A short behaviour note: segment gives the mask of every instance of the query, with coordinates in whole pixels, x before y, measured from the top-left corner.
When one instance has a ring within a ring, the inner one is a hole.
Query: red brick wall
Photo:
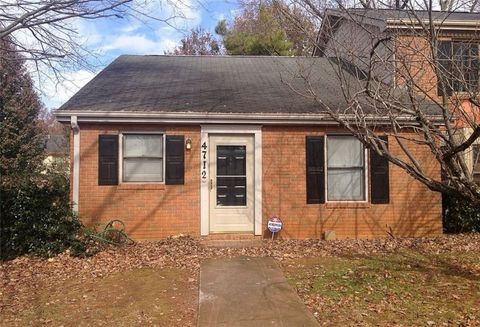
[[[79,212],[82,220],[89,225],[105,222],[112,219],[124,220],[128,232],[135,239],[156,239],[181,233],[200,236],[200,127],[178,126],[89,125],[82,124],[80,148],[81,155]],[[389,226],[397,236],[409,236],[432,235],[441,233],[441,199],[439,194],[430,191],[398,168],[390,164],[390,204],[384,205],[358,204],[306,204],[305,135],[319,135],[326,132],[327,128],[311,127],[268,127],[263,127],[263,210],[264,230],[266,230],[266,219],[273,214],[279,215],[284,222],[283,238],[320,238],[324,230],[335,230],[338,238],[364,238],[385,236]],[[185,185],[145,184],[126,184],[115,186],[98,186],[98,134],[117,134],[123,131],[139,131],[160,130],[170,134],[180,134],[192,139],[193,149],[185,152]],[[416,154],[436,175],[439,171],[433,164],[429,153],[415,147]],[[391,140],[389,146],[395,151],[399,151],[398,146]]]
[[[185,138],[191,138],[193,144],[200,144],[200,127],[176,126],[166,126],[102,125],[87,125],[81,124],[80,157],[80,185],[79,214],[82,221],[88,225],[102,224],[112,219],[120,219],[126,224],[127,232],[135,239],[156,239],[172,235],[183,233],[194,235],[199,235],[200,227],[200,206],[199,147],[195,146],[190,150],[185,152],[185,185],[145,184],[121,184],[117,186],[98,186],[98,134],[117,134],[123,131],[164,131],[168,135],[185,135]]]
[[[405,86],[406,82],[411,83],[413,82],[416,88],[422,96],[427,95],[433,99],[441,102],[441,98],[437,94],[437,78],[434,69],[434,62],[432,58],[431,47],[431,43],[427,38],[419,36],[402,35],[395,38],[395,42],[396,86]]]
[[[339,204],[335,203],[321,204],[306,204],[305,135],[320,135],[327,131],[334,131],[334,129],[303,127],[263,127],[263,202],[264,228],[268,217],[273,214],[279,215],[285,224],[281,236],[285,238],[320,238],[324,230],[334,230],[338,238],[366,238],[387,236],[386,232],[390,227],[396,236],[416,236],[440,234],[442,230],[441,213],[441,194],[432,192],[394,165],[390,164],[390,204]],[[412,150],[417,157],[434,175],[439,176],[439,170],[434,164],[429,152],[414,146]],[[396,153],[401,153],[398,144],[390,140],[389,148]]]
[[[442,103],[442,97],[438,95],[438,90],[437,86],[438,82],[435,70],[435,64],[439,64],[433,60],[430,38],[417,35],[413,35],[406,34],[395,36],[395,68],[396,66],[395,77],[396,85],[404,87],[407,82],[414,82],[416,87],[421,95],[427,95],[432,100]],[[465,32],[459,32],[451,33],[443,32],[438,39],[445,40],[465,40],[469,42],[475,42],[479,40],[479,36],[475,33],[471,33]],[[452,108],[462,108],[462,102],[468,95],[457,94],[449,98]],[[465,106],[466,104],[468,113],[468,105],[465,100]]]

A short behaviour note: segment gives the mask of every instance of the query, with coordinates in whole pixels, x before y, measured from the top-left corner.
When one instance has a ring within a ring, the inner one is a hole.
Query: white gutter
[[[111,123],[158,123],[181,124],[251,124],[274,125],[338,125],[328,114],[288,114],[278,113],[272,114],[258,113],[260,114],[252,113],[245,114],[237,113],[214,113],[170,112],[140,112],[118,111],[114,112],[84,111],[58,111],[54,113],[59,122],[69,122],[71,117],[75,116],[78,122]],[[380,124],[391,124],[390,117],[381,117],[373,115],[365,118],[367,121]],[[416,120],[410,116],[396,117],[400,121],[411,122]],[[355,115],[342,115],[341,119],[352,120],[357,120]],[[431,115],[430,119],[441,121],[441,119]]]
[[[80,161],[80,128],[78,124],[77,116],[71,116],[70,122],[73,133],[73,174],[72,197],[72,208],[73,212],[78,213],[79,195],[79,183],[80,175],[79,177]]]

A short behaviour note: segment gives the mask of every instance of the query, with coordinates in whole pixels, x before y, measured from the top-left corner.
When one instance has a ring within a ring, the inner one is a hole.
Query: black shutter
[[[98,185],[117,185],[118,183],[118,135],[99,135],[98,150],[99,150],[98,159]]]
[[[175,184],[184,184],[184,136],[176,135],[166,135],[166,169],[165,180],[166,184],[174,185]]]
[[[370,155],[371,197],[371,204],[389,204],[389,164],[388,159],[377,154],[374,150],[370,150]],[[386,142],[388,148],[388,136],[379,136],[380,139]]]
[[[306,136],[306,177],[307,199],[307,204],[312,204],[325,203],[325,180],[324,157],[324,136]]]

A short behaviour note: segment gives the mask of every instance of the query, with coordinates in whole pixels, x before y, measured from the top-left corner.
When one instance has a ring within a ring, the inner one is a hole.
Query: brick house
[[[346,105],[335,77],[337,65],[328,58],[329,39],[324,31],[333,27],[325,23],[319,35],[320,58],[253,57],[121,56],[116,59],[56,112],[57,120],[71,125],[72,201],[82,220],[89,225],[115,219],[123,220],[130,235],[136,239],[154,239],[182,233],[196,236],[227,235],[269,236],[266,226],[268,218],[274,215],[281,218],[284,226],[279,236],[286,238],[321,238],[326,231],[334,231],[338,239],[384,237],[390,231],[399,236],[436,235],[442,233],[441,195],[430,190],[403,171],[369,150],[339,127],[312,97],[299,91],[305,88],[305,80],[299,77],[306,70],[313,81],[316,92],[321,92],[329,106],[341,110]],[[430,169],[433,175],[440,176],[440,169],[428,150],[419,146],[415,150],[416,158]],[[398,82],[392,74],[392,62],[384,61],[377,73],[391,83]],[[384,137],[393,152],[401,153],[400,146],[393,138]],[[425,110],[435,117],[435,107],[425,103]],[[382,135],[382,116],[378,115],[375,119]],[[336,31],[329,30],[330,36],[341,32],[343,27],[335,25]],[[351,64],[361,68],[361,63],[349,61],[347,52],[343,57]],[[387,58],[393,54],[383,51]]]

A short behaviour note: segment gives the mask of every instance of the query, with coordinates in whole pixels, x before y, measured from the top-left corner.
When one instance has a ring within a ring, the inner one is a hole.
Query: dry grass
[[[403,250],[396,253],[384,255],[357,255],[349,256],[293,259],[283,263],[283,267],[290,282],[296,287],[299,294],[312,311],[322,325],[334,326],[480,326],[480,257],[478,252],[454,252],[438,254],[411,250]]]
[[[196,317],[197,295],[197,286],[184,270],[172,269],[150,269],[146,268],[117,273],[102,278],[83,281],[75,280],[58,282],[44,287],[38,290],[34,299],[25,309],[7,321],[3,321],[4,325],[35,326],[43,324],[61,326],[140,326],[144,325],[165,326],[194,326]]]

